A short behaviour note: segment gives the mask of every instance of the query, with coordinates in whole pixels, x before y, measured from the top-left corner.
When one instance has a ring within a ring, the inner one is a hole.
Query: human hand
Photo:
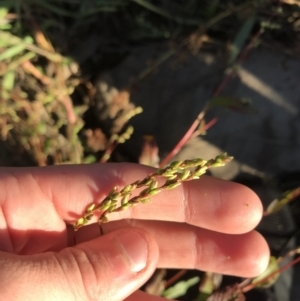
[[[97,165],[61,166],[38,168],[0,168],[0,299],[7,301],[49,300],[63,301],[84,300],[119,301],[128,297],[127,301],[159,301],[163,298],[148,295],[138,290],[152,274],[156,267],[173,268],[190,268],[248,277],[256,276],[266,268],[269,257],[268,245],[258,232],[252,231],[262,217],[262,206],[257,196],[249,189],[241,185],[204,176],[199,180],[187,182],[175,189],[164,191],[152,198],[152,203],[147,205],[139,205],[129,210],[109,215],[110,222],[102,226],[105,235],[99,237],[99,225],[93,224],[82,228],[74,234],[71,226],[91,203],[99,203],[112,187],[121,186],[143,178],[153,170],[145,166],[130,164],[95,164]],[[76,233],[76,245],[73,244]]]

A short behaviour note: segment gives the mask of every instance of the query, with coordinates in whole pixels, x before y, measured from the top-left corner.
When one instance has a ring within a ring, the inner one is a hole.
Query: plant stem
[[[201,121],[204,117],[208,108],[207,105],[200,113],[195,120],[188,130],[180,140],[166,157],[160,162],[159,166],[162,167],[168,163],[182,148],[187,142],[189,140]]]
[[[242,292],[247,292],[252,289],[253,289],[259,285],[263,284],[276,275],[283,272],[284,271],[295,265],[300,262],[300,256],[295,259],[277,270],[268,275],[267,277],[258,282],[252,283],[251,283],[243,288],[242,287]]]
[[[171,160],[181,149],[192,136],[195,137],[194,132],[197,127],[201,121],[204,117],[206,112],[208,109],[208,102],[204,108],[201,112],[188,130],[176,145],[161,163],[160,166],[163,166]],[[241,64],[245,59],[251,50],[254,46],[257,40],[263,32],[262,26],[253,37],[248,45],[244,49],[238,59],[236,64]],[[221,82],[213,94],[213,96],[217,96],[221,93],[228,83],[236,74],[236,68],[231,68],[230,72]],[[206,29],[214,25],[224,18],[230,15],[230,11],[226,11],[209,21],[205,28]],[[246,8],[242,4],[239,8],[239,10]],[[269,21],[271,21],[275,13],[270,16]]]
[[[167,166],[159,169],[142,180],[139,180],[127,185],[120,190],[115,187],[113,188],[100,204],[91,204],[86,210],[82,217],[81,217],[75,222],[74,227],[75,231],[87,224],[98,211],[100,214],[99,223],[103,223],[108,221],[107,214],[114,212],[119,212],[141,203],[143,204],[151,202],[151,197],[167,189],[172,189],[180,185],[185,181],[199,179],[208,169],[223,166],[234,159],[226,154],[217,155],[214,159],[206,160],[200,158],[181,161],[175,161]],[[136,196],[132,196],[133,191],[140,188],[145,188]],[[164,178],[165,182],[159,186],[157,178]]]

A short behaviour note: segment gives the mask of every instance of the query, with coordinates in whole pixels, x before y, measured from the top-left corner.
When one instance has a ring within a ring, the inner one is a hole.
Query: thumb
[[[13,301],[24,301],[33,300],[50,301],[101,300],[119,301],[124,299],[144,284],[154,271],[158,260],[158,248],[154,239],[144,230],[137,228],[129,228],[112,232],[87,242],[63,250],[59,252],[49,252],[37,255],[21,256],[0,252],[0,300]]]

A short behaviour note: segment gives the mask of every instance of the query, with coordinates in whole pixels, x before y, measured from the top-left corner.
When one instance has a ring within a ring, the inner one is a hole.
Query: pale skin
[[[246,187],[238,184],[205,176],[198,180],[187,182],[177,188],[160,193],[152,198],[152,203],[145,205],[141,204],[129,210],[109,215],[110,222],[102,226],[105,235],[100,235],[99,226],[92,220],[92,225],[86,226],[74,233],[71,226],[92,202],[99,203],[114,186],[121,187],[138,179],[142,179],[154,170],[143,165],[125,164],[106,164],[36,168],[0,168],[0,299],[8,301],[50,300],[63,301],[87,300],[128,301],[157,301],[165,299],[140,292],[139,288],[147,281],[157,267],[198,269],[246,277],[252,277],[259,274],[266,268],[269,258],[269,249],[263,237],[253,230],[262,217],[262,205],[256,194]]]

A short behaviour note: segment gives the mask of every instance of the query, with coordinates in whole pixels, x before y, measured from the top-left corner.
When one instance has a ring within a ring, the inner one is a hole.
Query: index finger
[[[83,214],[87,206],[93,203],[99,204],[114,186],[122,187],[135,181],[142,179],[152,172],[153,168],[135,164],[123,163],[112,163],[110,164],[103,164],[68,166],[58,166],[38,168],[6,168],[2,170],[0,185],[0,196],[6,193],[6,197],[23,199],[19,206],[30,201],[32,205],[43,202],[51,203],[62,220],[72,223]],[[184,222],[197,226],[224,233],[244,233],[253,229],[261,219],[262,213],[262,205],[256,194],[243,185],[205,176],[197,180],[193,180],[173,189],[163,191],[159,194],[152,197],[152,202],[146,205],[142,204],[122,212],[109,215],[109,219],[113,220],[127,218]]]

